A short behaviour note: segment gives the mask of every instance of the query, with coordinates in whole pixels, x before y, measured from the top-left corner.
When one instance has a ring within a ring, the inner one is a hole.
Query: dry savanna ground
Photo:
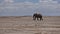
[[[43,16],[43,21],[41,21],[33,20],[32,16],[3,16],[5,17],[0,17],[0,34],[60,34],[60,16]]]

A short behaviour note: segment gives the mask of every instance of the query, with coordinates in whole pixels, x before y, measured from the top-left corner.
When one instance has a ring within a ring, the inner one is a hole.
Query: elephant
[[[33,16],[33,20],[37,20],[36,19],[41,21],[42,19],[43,21],[42,15],[37,13],[34,13]]]

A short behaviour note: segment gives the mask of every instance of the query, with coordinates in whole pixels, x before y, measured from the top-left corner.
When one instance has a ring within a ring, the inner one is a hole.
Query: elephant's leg
[[[40,21],[44,19],[40,18]]]
[[[33,20],[36,20],[36,17],[34,17]]]
[[[41,22],[41,17],[40,20]]]
[[[42,19],[43,21],[43,18]]]
[[[41,16],[40,18],[40,22],[42,20]]]
[[[39,20],[38,16],[37,19],[38,20]]]

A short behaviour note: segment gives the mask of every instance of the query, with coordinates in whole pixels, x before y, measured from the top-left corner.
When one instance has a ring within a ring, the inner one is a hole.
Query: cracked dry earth
[[[60,34],[60,16],[45,16],[43,17],[43,21],[39,21],[35,20],[35,22],[31,16],[14,16],[16,17],[12,16],[6,16],[4,17],[0,17],[0,34]]]

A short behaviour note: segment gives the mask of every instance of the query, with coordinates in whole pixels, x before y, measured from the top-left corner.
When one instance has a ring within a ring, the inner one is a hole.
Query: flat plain
[[[43,16],[43,21],[41,21],[33,20],[32,16],[0,16],[0,34],[60,34],[60,16]]]

